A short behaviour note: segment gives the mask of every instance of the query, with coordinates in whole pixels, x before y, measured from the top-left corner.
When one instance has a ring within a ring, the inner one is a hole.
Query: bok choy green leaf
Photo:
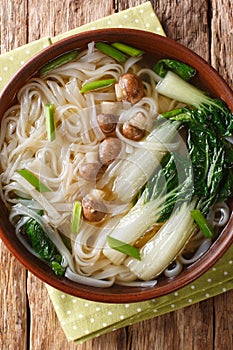
[[[162,59],[157,62],[153,68],[153,71],[159,75],[159,76],[164,77],[167,73],[169,69],[178,75],[183,79],[185,80],[189,80],[190,78],[196,74],[196,70],[192,67],[182,62],[176,60],[170,59]]]
[[[233,116],[229,110],[221,100],[214,100],[215,105],[201,105],[196,109],[183,108],[164,113],[162,116],[170,120],[179,121],[182,125],[186,125],[188,130],[187,137],[187,146],[192,164],[194,176],[194,182],[195,194],[199,199],[197,206],[201,211],[205,215],[213,204],[221,200],[224,200],[233,195],[233,174],[232,170],[233,162],[233,150],[230,144],[224,137],[231,135],[233,128]]]
[[[43,260],[47,262],[51,267],[55,274],[60,276],[65,274],[65,268],[62,264],[62,257],[54,244],[48,237],[38,222],[34,218],[30,218],[24,225],[23,229],[32,248],[41,258]]]

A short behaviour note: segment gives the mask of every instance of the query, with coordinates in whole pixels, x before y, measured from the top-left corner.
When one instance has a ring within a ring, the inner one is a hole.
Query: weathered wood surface
[[[105,349],[138,350],[151,349],[162,350],[229,350],[233,349],[233,291],[224,294],[178,311],[130,326],[87,342],[79,346],[67,342],[43,283],[26,271],[11,255],[2,243],[0,243],[1,268],[0,273],[1,300],[0,309],[1,318],[0,322],[0,350],[7,350],[101,350]],[[195,51],[214,66],[232,87],[233,57],[233,17],[231,0],[188,0],[184,1],[170,0],[153,0],[152,4],[168,36],[177,40]],[[145,2],[140,0],[40,0],[0,0],[1,21],[0,25],[1,51],[3,53],[44,36],[53,36],[94,20]]]

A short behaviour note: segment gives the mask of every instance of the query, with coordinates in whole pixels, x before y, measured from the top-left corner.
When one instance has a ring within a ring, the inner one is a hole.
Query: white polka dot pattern
[[[230,249],[222,259],[211,269],[201,277],[189,285],[166,296],[144,302],[129,304],[102,304],[75,298],[55,290],[48,286],[49,293],[62,326],[68,338],[76,339],[77,342],[81,344],[85,340],[92,338],[100,334],[115,330],[121,327],[169,312],[176,310],[180,308],[197,302],[221,293],[225,292],[233,287],[233,273],[232,269],[233,249]]]
[[[39,40],[23,46],[12,51],[4,54],[0,56],[0,90],[1,90],[11,77],[18,69],[34,55],[39,51],[48,46],[49,46],[50,42],[48,38],[44,38]]]

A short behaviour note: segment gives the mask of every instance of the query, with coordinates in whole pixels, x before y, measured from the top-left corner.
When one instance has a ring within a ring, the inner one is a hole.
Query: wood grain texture
[[[9,51],[26,43],[27,41],[27,32],[28,28],[27,23],[27,0],[17,1],[13,1],[1,0],[0,12],[1,30],[0,28],[1,42],[1,53]]]
[[[213,349],[213,300],[209,300],[179,310],[147,321],[142,322],[129,328],[128,332],[130,341],[134,350],[147,349],[159,350],[163,349],[167,349],[171,350],[176,349],[188,350],[193,349],[201,349],[212,350]],[[147,332],[147,337],[144,336],[145,328]],[[153,348],[151,344],[155,344]]]
[[[233,24],[233,8],[231,0],[213,0],[211,12],[211,62],[213,66],[227,82],[233,89]]]
[[[98,1],[86,0],[81,0],[65,1],[61,0],[53,1],[48,1],[34,0],[33,2],[34,6],[29,6],[28,11],[28,16],[29,20],[28,24],[28,38],[29,42],[40,38],[44,36],[55,36],[62,33],[105,16],[109,15],[115,12],[111,0],[106,0],[99,4]]]
[[[0,313],[1,317],[0,330],[0,350],[7,350],[131,350],[233,350],[233,291],[221,295],[177,311],[148,320],[99,337],[80,345],[68,343],[56,315],[44,284],[31,274],[26,272],[1,243],[0,247],[1,269],[0,273],[1,293]],[[231,0],[188,0],[184,1],[170,0],[155,0],[151,2],[168,36],[177,40],[197,53],[212,64],[232,87],[233,55],[233,18]],[[35,0],[1,0],[0,15],[0,21],[1,52],[5,52],[22,45],[45,36],[53,36],[102,17],[146,2],[142,0]]]
[[[27,271],[15,260],[0,240],[0,259],[1,263],[0,276],[0,321],[1,319],[0,328],[0,350],[23,350],[27,348],[27,302],[26,281]]]
[[[214,305],[213,313],[214,321],[214,328],[215,340],[214,344],[216,349],[228,349],[233,350],[233,292],[228,292],[218,296],[213,299]]]
[[[158,2],[155,2],[155,10],[160,14],[159,17],[164,26],[164,29],[168,37],[173,38],[187,47],[193,50],[202,57],[208,61],[209,61],[209,42],[210,30],[208,24],[208,0],[186,0],[185,2],[181,1],[168,0],[168,1],[159,0]]]

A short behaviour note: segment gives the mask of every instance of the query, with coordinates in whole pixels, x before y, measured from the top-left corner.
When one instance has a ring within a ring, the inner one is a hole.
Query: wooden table
[[[81,350],[129,349],[138,350],[150,349],[165,350],[202,350],[228,350],[233,349],[233,291],[221,295],[163,316],[139,323],[100,337],[77,346],[72,343],[68,343],[58,321],[44,284],[23,268],[1,243],[0,249],[1,265],[1,303],[0,350],[70,350],[74,349]],[[233,57],[233,20],[231,0],[153,0],[152,4],[168,36],[175,39],[192,49],[214,66],[232,87]],[[143,3],[143,0],[43,0],[1,0],[1,53],[9,51],[24,44],[46,36],[54,36],[81,25],[114,13]]]

